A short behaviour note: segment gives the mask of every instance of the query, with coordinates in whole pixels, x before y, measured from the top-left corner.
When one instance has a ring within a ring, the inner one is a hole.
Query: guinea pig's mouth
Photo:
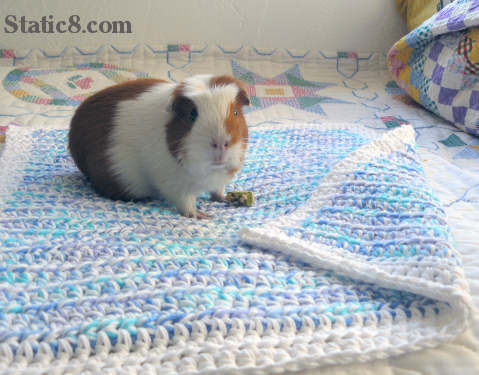
[[[226,164],[225,163],[221,163],[216,162],[212,163],[212,168],[216,170],[217,169],[222,169],[226,168]]]

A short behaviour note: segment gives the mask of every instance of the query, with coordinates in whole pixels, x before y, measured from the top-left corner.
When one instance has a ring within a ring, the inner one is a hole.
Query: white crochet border
[[[293,321],[287,319],[282,331],[277,320],[271,319],[266,329],[255,319],[247,330],[243,319],[231,319],[232,328],[228,333],[223,320],[210,320],[215,329],[208,333],[203,323],[195,322],[191,335],[183,324],[176,324],[174,338],[169,341],[167,332],[159,326],[153,342],[145,329],[139,328],[137,342],[133,345],[127,332],[120,329],[118,343],[113,348],[105,333],[100,334],[93,356],[86,337],[79,337],[80,344],[74,352],[66,340],[60,340],[57,358],[53,358],[53,354],[47,345],[40,344],[38,353],[34,357],[30,342],[24,342],[15,357],[7,343],[0,344],[0,374],[104,374],[109,373],[150,374],[269,374],[274,372],[297,371],[327,365],[369,361],[435,346],[452,339],[466,327],[470,309],[469,297],[462,273],[458,268],[454,284],[445,287],[435,282],[394,273],[394,265],[385,272],[376,265],[366,265],[353,256],[340,258],[333,248],[325,247],[312,249],[302,243],[289,243],[286,238],[268,236],[268,223],[259,228],[244,230],[242,234],[250,243],[266,244],[268,248],[298,256],[316,266],[324,267],[386,287],[399,288],[451,303],[451,308],[438,315],[428,309],[424,319],[413,308],[413,315],[419,319],[408,321],[400,312],[394,319],[386,313],[379,324],[374,313],[368,315],[366,323],[359,325],[360,315],[353,315],[353,326],[346,328],[344,321],[338,318],[333,331],[326,318],[320,330],[315,330],[313,322],[305,318],[301,329],[297,330]],[[3,195],[16,186],[19,177],[16,173],[28,159],[32,148],[31,129],[12,128],[8,130],[7,146],[0,160],[0,204]],[[413,143],[414,131],[408,126],[389,131],[381,138],[362,147],[337,164],[324,180],[327,185],[342,169],[366,156],[401,146],[402,142]],[[339,129],[350,130],[376,138],[378,133],[354,124],[329,124],[327,125],[267,126],[256,129],[285,128],[310,128],[326,130]],[[292,214],[297,215],[308,208],[303,206]],[[311,197],[307,205],[314,201],[314,197],[320,194],[320,190]],[[441,288],[437,293],[433,288]],[[265,235],[266,243],[261,240]]]
[[[331,188],[344,180],[344,175],[353,170],[357,164],[386,153],[404,148],[404,144],[414,145],[414,129],[408,125],[390,131],[381,138],[370,143],[353,152],[334,166],[333,170],[322,180],[319,188],[314,192],[306,203],[289,215],[274,219],[257,228],[246,228],[241,232],[241,237],[244,242],[266,249],[279,251],[298,258],[320,268],[326,268],[368,282],[373,282],[381,286],[404,290],[431,298],[450,303],[456,296],[465,301],[469,298],[468,286],[461,268],[455,267],[451,261],[432,257],[427,257],[418,262],[416,256],[398,261],[368,261],[360,255],[350,254],[346,255],[345,252],[329,246],[311,243],[297,238],[287,236],[279,227],[292,222],[300,222],[310,211],[315,212],[324,204],[331,192]],[[434,276],[425,270],[419,275],[411,270],[425,265],[430,266],[449,272],[454,271],[451,283],[438,282],[434,280]]]

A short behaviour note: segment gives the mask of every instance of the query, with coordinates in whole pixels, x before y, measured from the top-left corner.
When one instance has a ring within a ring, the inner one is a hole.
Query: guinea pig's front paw
[[[189,218],[202,219],[206,219],[210,218],[210,216],[201,212],[196,209],[196,197],[192,195],[187,195],[185,196],[174,196],[170,199],[175,205],[178,212],[182,215]]]
[[[200,211],[196,211],[187,215],[184,215],[190,218],[194,218],[202,220],[203,219],[211,219],[211,216]]]
[[[225,192],[211,192],[210,195],[212,201],[215,202],[226,202],[226,197],[224,193]]]

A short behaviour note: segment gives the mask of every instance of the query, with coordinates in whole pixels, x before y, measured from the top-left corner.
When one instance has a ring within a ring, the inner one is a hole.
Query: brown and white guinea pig
[[[156,79],[142,79],[129,81],[101,90],[85,100],[77,109],[71,121],[69,136],[69,150],[80,171],[88,177],[95,190],[102,195],[114,199],[126,200],[163,197],[173,203],[181,214],[189,217],[204,218],[209,216],[196,210],[196,197],[205,192],[210,192],[213,200],[224,200],[224,187],[242,166],[248,140],[248,129],[241,109],[250,102],[242,83],[229,76],[196,75],[176,84]]]

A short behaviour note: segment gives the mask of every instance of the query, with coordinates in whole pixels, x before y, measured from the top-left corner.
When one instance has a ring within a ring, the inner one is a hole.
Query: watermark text
[[[3,29],[5,33],[9,33],[38,34],[42,33],[46,34],[83,33],[95,34],[96,33],[101,33],[105,34],[110,33],[120,34],[127,33],[132,33],[132,27],[131,22],[126,20],[120,21],[111,21],[105,20],[99,21],[91,20],[82,24],[81,19],[79,15],[71,15],[67,20],[55,20],[53,15],[46,16],[42,16],[40,20],[36,20],[28,19],[24,16],[19,17],[15,15],[7,15],[4,19],[4,25]]]

